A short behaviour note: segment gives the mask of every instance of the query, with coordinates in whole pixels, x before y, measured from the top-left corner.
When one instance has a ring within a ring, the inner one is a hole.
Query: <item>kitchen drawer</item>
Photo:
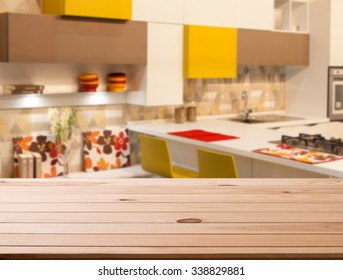
[[[48,14],[68,16],[91,17],[97,18],[118,19],[129,20],[132,16],[132,0],[69,0],[42,0],[42,13]]]

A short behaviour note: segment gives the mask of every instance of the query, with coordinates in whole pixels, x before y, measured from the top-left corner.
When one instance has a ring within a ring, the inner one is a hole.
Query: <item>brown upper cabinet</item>
[[[237,48],[237,65],[261,65],[300,66],[309,66],[309,34],[291,33],[244,29],[238,29],[237,40],[238,47]]]
[[[147,23],[130,21],[82,20],[75,18],[69,18],[46,15],[37,15],[10,13],[2,13],[0,16],[0,61],[4,62],[23,63],[90,63],[113,64],[147,64]]]

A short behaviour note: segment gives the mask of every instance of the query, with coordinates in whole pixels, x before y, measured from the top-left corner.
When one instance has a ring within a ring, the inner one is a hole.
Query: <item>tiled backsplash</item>
[[[248,93],[248,107],[255,112],[285,110],[285,68],[281,67],[251,66],[252,67],[239,67],[237,78],[233,79],[186,79],[184,83],[184,101],[186,105],[189,102],[195,102],[197,106],[197,113],[199,116],[240,113],[243,109],[243,102],[240,96],[245,89]],[[128,119],[133,120],[160,119],[173,119],[174,107],[170,106],[160,107],[148,107],[132,105],[128,105]]]
[[[248,108],[258,111],[272,111],[285,109],[285,67],[239,67],[237,79],[207,79],[185,80],[184,97],[185,103],[195,101],[197,105],[197,115],[208,115],[238,113],[242,111],[242,105],[241,94],[243,90],[247,90],[249,94]],[[120,104],[112,106],[99,106],[78,108],[76,127],[73,134],[72,147],[70,157],[70,172],[82,171],[82,156],[81,151],[82,145],[81,132],[96,129],[104,129],[113,126],[124,126],[127,120],[173,119],[174,106],[150,107]],[[50,126],[47,116],[47,109],[24,109],[22,110],[6,110],[0,111],[0,134],[2,169],[2,177],[12,177],[12,137],[49,133]],[[138,148],[138,139],[131,137],[131,163],[137,162]]]
[[[191,79],[185,81],[184,98],[185,102],[195,101],[197,105],[197,111],[198,115],[206,115],[227,114],[238,113],[242,112],[243,104],[241,94],[245,89],[248,93],[248,107],[254,111],[272,111],[285,109],[284,97],[285,91],[284,85],[285,79],[285,71],[284,67],[273,67],[256,66],[252,67],[239,67],[238,70],[237,78],[233,79]]]
[[[1,0],[0,3],[0,12],[12,12],[25,13],[29,13],[36,14],[41,13],[40,5],[41,5],[40,0]]]

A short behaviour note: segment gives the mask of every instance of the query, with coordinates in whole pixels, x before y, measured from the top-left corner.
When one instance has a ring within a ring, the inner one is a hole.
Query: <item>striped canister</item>
[[[79,75],[79,88],[81,92],[95,92],[99,84],[99,79],[98,74],[83,74]]]
[[[122,92],[126,91],[127,84],[126,83],[126,74],[121,72],[116,72],[118,73],[109,73],[107,76],[107,90],[111,92]]]

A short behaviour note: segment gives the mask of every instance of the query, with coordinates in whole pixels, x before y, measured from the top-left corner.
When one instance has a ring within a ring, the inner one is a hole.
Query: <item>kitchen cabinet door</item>
[[[277,32],[246,29],[238,29],[237,42],[238,42],[237,61],[238,65],[271,65],[288,66],[309,66],[309,35],[296,33]]]
[[[170,1],[162,0],[133,0],[132,20],[143,21],[161,23],[171,23],[184,24],[184,0],[174,0]]]
[[[235,28],[215,27],[190,25],[185,26],[184,43],[184,78],[229,78],[236,77],[237,71],[236,52],[237,54],[237,31]]]
[[[129,20],[132,16],[132,0],[103,0],[99,1],[89,0],[42,0],[42,9],[43,13],[48,14],[68,16],[91,17],[99,18],[118,19]]]
[[[38,15],[15,13],[4,13],[0,15],[0,37],[1,41],[0,50],[0,61],[4,62],[23,63],[88,63],[111,64],[146,64],[147,42],[147,23],[130,21],[93,21],[77,20],[69,18],[43,15]]]
[[[239,0],[241,1],[233,0],[185,0],[185,24],[229,27],[244,28],[252,28],[264,30],[272,30],[273,26],[274,4],[273,0]]]
[[[137,80],[142,79],[139,83],[141,87],[138,91],[130,92],[128,96],[128,102],[132,104],[149,106],[170,105],[176,105],[183,104],[183,78],[182,74],[183,60],[183,25],[174,24],[152,23],[148,23],[148,39],[147,66],[138,66],[131,72],[131,76],[136,76]]]
[[[252,167],[253,172],[252,177],[255,178],[326,178],[330,176],[322,174],[300,169],[268,162],[254,159],[253,162],[253,169]]]

